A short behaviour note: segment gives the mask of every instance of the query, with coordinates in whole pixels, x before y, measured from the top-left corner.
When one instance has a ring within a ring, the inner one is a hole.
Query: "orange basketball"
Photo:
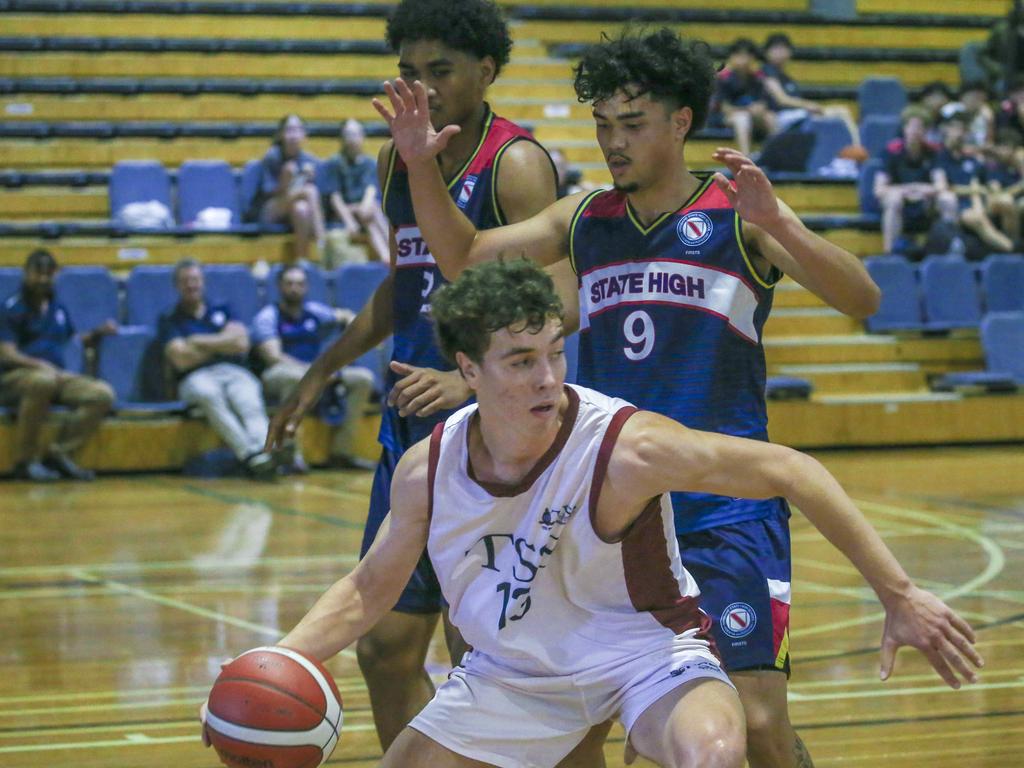
[[[209,738],[224,765],[234,768],[317,768],[328,758],[336,745],[343,719],[341,698],[332,677],[319,662],[291,649],[276,646],[257,648],[243,653],[223,668],[209,695],[206,722]]]

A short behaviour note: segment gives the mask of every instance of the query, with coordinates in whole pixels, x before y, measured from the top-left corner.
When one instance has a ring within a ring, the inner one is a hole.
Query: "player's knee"
[[[359,667],[366,677],[403,677],[420,674],[423,666],[423,649],[417,647],[406,638],[393,637],[376,634],[372,631],[358,640],[356,651]]]
[[[745,710],[746,722],[746,736],[750,752],[765,758],[775,755],[782,756],[792,754],[792,746],[793,733],[786,714],[769,707],[751,703]]]
[[[742,768],[746,757],[746,742],[743,724],[738,718],[725,714],[709,717],[698,727],[691,730],[674,744],[672,752],[674,765],[678,768]]]

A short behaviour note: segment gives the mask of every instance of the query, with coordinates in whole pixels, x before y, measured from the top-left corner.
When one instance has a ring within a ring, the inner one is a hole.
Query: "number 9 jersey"
[[[578,383],[678,421],[691,428],[767,441],[766,376],[762,331],[772,305],[774,284],[782,277],[776,270],[766,280],[754,269],[742,239],[740,218],[709,175],[699,174],[700,185],[687,204],[643,227],[622,191],[600,190],[584,199],[572,219],[569,247],[580,290],[580,337]],[[672,494],[677,534],[766,517],[778,510],[782,500],[757,501],[698,494]]]

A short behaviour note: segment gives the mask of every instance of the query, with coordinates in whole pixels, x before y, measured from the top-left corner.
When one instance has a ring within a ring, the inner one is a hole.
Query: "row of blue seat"
[[[50,122],[46,121],[0,121],[0,138],[20,138],[37,139],[60,138],[102,139],[125,138],[209,138],[232,139],[256,137],[272,138],[278,132],[276,123],[246,122],[240,123],[224,122],[122,121],[114,122],[102,121]],[[306,124],[306,134],[316,137],[337,137],[339,133],[339,124],[335,122],[310,122]],[[387,127],[383,122],[367,122],[364,126],[367,135],[373,137],[384,137],[389,135]]]
[[[910,331],[943,332],[959,328],[977,328],[985,312],[1011,312],[1024,310],[1024,254],[995,254],[976,265],[955,256],[930,256],[918,266],[899,256],[872,257],[865,260],[866,269],[881,289],[882,296],[879,311],[865,322],[869,332]]]
[[[1024,386],[1024,312],[994,312],[983,316],[980,325],[980,335],[987,365],[985,371],[956,372],[945,374],[932,382],[932,389],[939,391],[949,391],[961,389],[982,389],[992,392],[1012,392]]]
[[[159,315],[173,307],[178,298],[173,282],[173,266],[137,266],[129,273],[123,284],[124,300],[122,309],[119,284],[105,267],[66,267],[57,274],[55,289],[58,300],[66,306],[75,327],[81,331],[89,330],[110,319],[130,325],[156,326]],[[210,302],[229,305],[237,319],[249,323],[261,306],[278,301],[277,278],[281,266],[275,265],[265,281],[257,280],[249,268],[242,265],[206,265],[204,269],[207,297]],[[357,311],[387,273],[388,266],[380,263],[344,265],[328,273],[315,266],[308,267],[309,299]],[[21,280],[21,269],[0,268],[0,301],[17,291]]]
[[[312,54],[335,55],[339,54],[388,55],[392,53],[385,41],[324,39],[316,40],[210,38],[97,37],[18,37],[0,36],[0,51],[21,53],[62,52],[120,53],[127,52],[156,53],[247,53],[267,55],[284,54]]]

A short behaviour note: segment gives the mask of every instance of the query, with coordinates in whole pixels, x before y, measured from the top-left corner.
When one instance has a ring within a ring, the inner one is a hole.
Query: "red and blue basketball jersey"
[[[581,313],[578,383],[669,417],[696,429],[767,441],[766,376],[762,331],[772,304],[774,284],[782,274],[762,278],[751,264],[742,239],[740,219],[723,193],[703,174],[700,187],[686,204],[643,227],[623,193],[606,189],[589,195],[575,213],[570,232],[570,254],[579,280]],[[781,508],[782,499],[759,501],[677,492],[673,497],[677,534],[766,517]]]
[[[395,233],[398,248],[395,274],[393,311],[394,323],[392,360],[448,371],[452,368],[438,349],[429,313],[430,295],[445,282],[416,223],[408,182],[407,169],[397,152],[392,148],[383,195],[383,209]],[[449,191],[457,206],[479,230],[493,228],[506,223],[497,196],[497,170],[502,154],[512,144],[521,140],[534,141],[528,131],[505,119],[495,116],[487,106],[481,142],[462,168],[448,184]],[[439,412],[425,419],[399,416],[396,409],[385,408],[379,440],[386,447],[399,453],[430,434],[434,425],[444,421],[453,411]],[[386,385],[389,389],[398,377],[389,370]]]

